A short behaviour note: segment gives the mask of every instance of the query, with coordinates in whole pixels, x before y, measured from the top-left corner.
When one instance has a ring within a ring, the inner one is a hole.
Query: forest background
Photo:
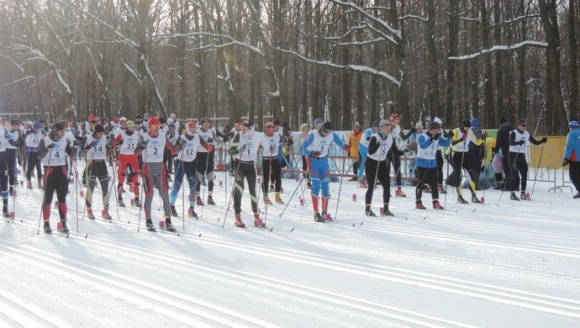
[[[148,111],[166,116],[173,112],[180,118],[227,117],[232,120],[245,116],[256,117],[258,123],[275,116],[295,129],[318,116],[333,121],[335,129],[350,130],[355,121],[367,126],[373,121],[394,111],[403,115],[403,126],[409,127],[427,116],[441,116],[449,127],[466,118],[478,117],[485,128],[496,128],[501,116],[513,122],[521,116],[538,126],[537,134],[564,135],[568,120],[579,117],[578,83],[580,0],[266,0],[0,0],[0,99],[3,113],[24,113],[31,118],[84,120],[90,112],[103,117],[122,115],[130,118]]]

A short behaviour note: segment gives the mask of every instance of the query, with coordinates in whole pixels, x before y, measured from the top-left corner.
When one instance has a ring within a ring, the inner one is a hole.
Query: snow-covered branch
[[[492,27],[504,24],[509,24],[514,23],[520,21],[520,20],[529,19],[541,18],[541,15],[539,14],[531,14],[533,15],[528,15],[516,17],[512,19],[498,22],[492,24]]]
[[[348,69],[360,72],[365,73],[376,75],[386,79],[398,86],[400,86],[401,82],[391,75],[383,71],[378,70],[367,66],[351,64],[345,65],[336,64],[329,61],[321,61],[308,58],[301,55],[293,51],[277,48],[272,48],[283,53],[292,55],[308,63],[318,65],[324,66],[332,68],[343,69]]]
[[[405,15],[400,17],[399,16],[398,20],[402,20],[413,19],[422,21],[426,22],[430,19],[416,15]]]
[[[30,78],[31,79],[35,79],[35,77],[33,76],[26,76],[19,79],[1,85],[2,87],[6,87],[24,81],[28,82]]]
[[[341,42],[335,43],[335,46],[359,46],[371,44],[385,41],[385,39],[383,38],[376,38],[376,39],[361,41],[345,42]]]
[[[449,60],[457,60],[455,61],[464,60],[470,60],[479,57],[479,56],[499,51],[511,51],[525,46],[540,47],[544,48],[548,46],[547,43],[536,41],[529,40],[525,41],[512,45],[495,45],[490,48],[481,50],[481,51],[472,54],[460,56],[456,56],[448,57]]]
[[[355,10],[366,17],[370,20],[377,23],[382,26],[391,33],[394,34],[400,41],[402,38],[401,31],[390,26],[387,22],[380,18],[375,16],[368,13],[362,8],[358,6],[354,3],[349,1],[335,0],[330,0],[334,3],[348,7]]]
[[[156,34],[151,37],[164,39],[179,38],[183,37],[187,38],[194,37],[209,37],[225,39],[230,40],[229,45],[235,45],[243,47],[248,49],[259,54],[260,56],[264,56],[264,55],[261,49],[253,46],[247,43],[239,41],[235,39],[229,35],[205,32],[190,32],[186,33],[162,34]]]
[[[352,27],[346,32],[341,36],[327,37],[323,38],[328,41],[342,39],[348,36],[353,32],[357,30],[359,30],[367,28],[366,24],[362,24],[364,25],[359,25]]]

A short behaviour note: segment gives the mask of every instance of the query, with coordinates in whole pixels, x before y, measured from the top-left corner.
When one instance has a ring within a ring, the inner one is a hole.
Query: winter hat
[[[160,124],[160,120],[155,116],[154,116],[149,119],[148,124],[150,126],[159,126]]]
[[[211,122],[209,118],[207,117],[205,117],[201,119],[200,122],[202,124],[208,122],[206,123],[210,123]]]
[[[433,120],[433,122],[435,122],[439,124],[441,126],[443,125],[443,121],[438,117],[435,117]]]
[[[96,125],[95,126],[93,131],[94,133],[105,132],[105,127],[104,129],[103,125],[98,124]]]
[[[520,118],[518,124],[522,126],[527,126],[527,123],[525,119],[524,118]]]
[[[579,123],[576,121],[570,121],[568,126],[570,127],[568,128],[577,128],[579,127]]]
[[[275,128],[275,123],[271,122],[267,122],[269,123],[266,123],[265,127],[266,129],[271,128]]]
[[[379,127],[391,126],[391,123],[387,120],[381,120],[379,123]]]
[[[160,124],[164,124],[167,123],[167,119],[164,117],[160,117],[159,120]]]
[[[471,127],[471,123],[470,120],[465,119],[465,120],[462,121],[462,126],[465,127],[469,128]]]
[[[36,129],[41,129],[41,127],[42,127],[40,123],[37,122],[33,124],[33,128]]]
[[[252,122],[248,120],[244,120],[242,123],[242,125],[248,128],[249,129],[251,129],[253,125],[253,123]]]
[[[302,130],[306,128],[309,128],[309,124],[305,123],[304,123],[300,126],[300,130]]]
[[[422,130],[423,126],[421,122],[419,122],[415,124],[415,129],[419,129],[420,127]]]
[[[436,130],[440,129],[440,124],[438,123],[439,122],[433,121],[429,123],[428,128],[430,130]]]
[[[332,123],[328,121],[327,121],[322,124],[322,131],[327,132],[332,132],[333,128]]]
[[[193,135],[195,132],[197,125],[195,121],[193,121],[188,123],[187,122],[186,129],[186,133],[190,135]]]
[[[170,123],[167,125],[169,129],[176,128],[176,127],[175,123]]]
[[[126,127],[129,128],[133,128],[135,127],[135,123],[133,121],[129,120],[126,123]]]
[[[401,117],[399,114],[395,113],[391,113],[389,120],[393,121],[394,120],[398,118],[402,118]]]
[[[500,116],[500,120],[499,123],[502,124],[507,122],[507,120],[502,116],[501,118]]]
[[[372,125],[372,127],[379,127],[380,126],[380,122],[378,121],[374,121]]]
[[[55,131],[61,131],[65,129],[65,127],[61,122],[57,122],[52,125],[52,129],[50,130]]]
[[[355,122],[353,129],[356,129],[358,126],[358,128],[362,128],[359,122]]]
[[[274,125],[276,126],[280,126],[281,124],[280,120],[279,119],[275,119],[273,122]]]
[[[319,118],[315,120],[313,124],[315,128],[319,127],[325,122],[321,121],[323,120]]]
[[[119,120],[119,122],[127,121],[127,118],[125,117],[121,117]]]

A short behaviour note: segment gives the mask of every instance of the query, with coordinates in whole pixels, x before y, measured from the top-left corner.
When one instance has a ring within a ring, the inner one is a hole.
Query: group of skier
[[[273,188],[276,203],[281,204],[282,163],[279,156],[284,138],[284,129],[277,120],[266,124],[263,132],[257,132],[252,121],[238,121],[230,133],[220,133],[208,118],[180,124],[174,117],[168,119],[137,116],[133,122],[123,117],[105,126],[99,117],[91,115],[85,125],[78,128],[67,122],[56,122],[48,129],[43,129],[42,123],[12,121],[9,128],[2,126],[0,132],[0,172],[8,173],[0,176],[4,216],[8,216],[8,199],[14,188],[18,146],[22,148],[27,188],[33,189],[31,179],[35,169],[39,188],[44,189],[42,215],[45,233],[51,233],[50,208],[55,191],[62,230],[68,233],[66,199],[69,187],[64,181],[77,182],[77,159],[82,158],[86,161],[81,184],[86,186],[85,205],[87,217],[94,220],[93,194],[98,181],[102,191],[102,219],[110,220],[110,165],[118,178],[115,192],[119,206],[126,206],[123,196],[126,182],[134,195],[131,204],[143,208],[147,230],[155,231],[151,210],[155,187],[163,203],[163,216],[167,231],[176,231],[170,217],[178,216],[175,205],[186,176],[189,187],[188,203],[188,217],[198,217],[194,207],[204,205],[200,190],[202,184],[207,185],[207,205],[215,205],[212,195],[214,184],[213,178],[216,142],[230,142],[227,151],[232,157],[230,172],[235,178],[232,195],[236,227],[246,227],[241,215],[244,180],[248,183],[254,226],[265,227],[258,208],[259,199],[256,194],[257,166],[262,168],[262,200],[266,206],[273,204],[268,192]],[[391,192],[391,171],[395,181],[395,197],[406,197],[402,190],[401,157],[411,149],[402,140],[413,139],[415,156],[415,209],[426,209],[422,202],[423,191],[431,191],[433,209],[443,209],[438,195],[446,190],[442,187],[443,157],[447,157],[453,171],[450,178],[457,191],[457,202],[468,203],[462,196],[462,179],[467,178],[472,203],[481,203],[476,191],[475,164],[469,154],[471,145],[479,146],[486,142],[487,135],[474,125],[474,120],[464,120],[456,129],[444,131],[442,120],[436,117],[424,126],[418,124],[406,134],[402,132],[400,124],[401,115],[393,112],[387,120],[376,121],[365,131],[357,123],[354,130],[357,141],[344,142],[334,130],[331,122],[318,119],[312,125],[302,124],[297,150],[302,156],[304,177],[311,189],[311,198],[315,222],[325,222],[332,219],[329,209],[330,189],[330,174],[329,155],[333,143],[353,157],[358,156],[356,180],[361,188],[367,188],[365,199],[365,216],[377,216],[371,208],[374,191],[378,183],[383,187],[381,216],[394,216],[389,207]],[[526,199],[527,165],[524,154],[529,143],[537,145],[547,142],[547,137],[537,140],[528,132],[526,119],[520,119],[517,126],[501,139],[507,137],[508,147],[498,139],[494,152],[499,152],[508,161],[504,167],[506,187],[512,200]],[[577,121],[571,121],[568,146],[563,165],[571,164],[570,176],[577,189],[580,176],[577,154],[580,149],[580,132]],[[444,150],[448,146],[451,152],[444,156]],[[260,150],[262,163],[256,162]],[[173,182],[170,189],[169,181],[172,174]]]

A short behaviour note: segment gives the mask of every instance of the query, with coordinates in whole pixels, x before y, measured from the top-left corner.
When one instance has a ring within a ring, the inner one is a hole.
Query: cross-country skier
[[[56,192],[59,206],[59,214],[62,225],[62,232],[68,233],[69,231],[66,223],[67,219],[67,208],[66,199],[68,191],[68,183],[63,182],[68,180],[67,158],[73,151],[72,146],[64,136],[66,127],[61,123],[54,123],[48,136],[43,138],[40,142],[37,151],[37,157],[42,160],[45,172],[44,179],[44,192],[42,214],[43,212],[44,230],[45,233],[52,233],[50,222],[51,205],[54,193]]]
[[[119,150],[118,171],[118,183],[117,187],[118,193],[118,202],[120,206],[125,206],[122,195],[123,191],[123,185],[126,178],[131,181],[135,197],[134,201],[136,206],[140,207],[141,206],[139,198],[140,194],[139,183],[139,178],[140,170],[138,162],[138,157],[135,153],[135,150],[138,144],[140,136],[139,131],[136,131],[134,121],[127,121],[125,130],[121,130],[114,140],[113,147]]]
[[[321,129],[317,131],[312,131],[303,145],[304,154],[308,156],[307,160],[310,174],[312,181],[312,190],[311,194],[314,213],[314,217],[317,222],[325,222],[325,220],[333,220],[328,211],[328,206],[330,195],[330,190],[329,186],[330,180],[330,169],[328,161],[329,149],[332,142],[336,143],[341,149],[348,150],[348,145],[344,144],[339,136],[333,132],[333,128],[332,123],[327,121],[323,123]],[[321,191],[322,214],[320,213],[319,202],[319,195]]]
[[[106,132],[103,126],[99,124],[95,125],[95,126],[92,134],[86,136],[83,149],[86,153],[87,166],[86,173],[87,171],[88,188],[85,199],[87,214],[88,218],[94,220],[95,216],[92,209],[92,196],[98,179],[101,187],[103,207],[102,215],[103,219],[111,220],[112,218],[108,211],[109,207],[109,177],[106,160],[107,150],[107,139]]]

